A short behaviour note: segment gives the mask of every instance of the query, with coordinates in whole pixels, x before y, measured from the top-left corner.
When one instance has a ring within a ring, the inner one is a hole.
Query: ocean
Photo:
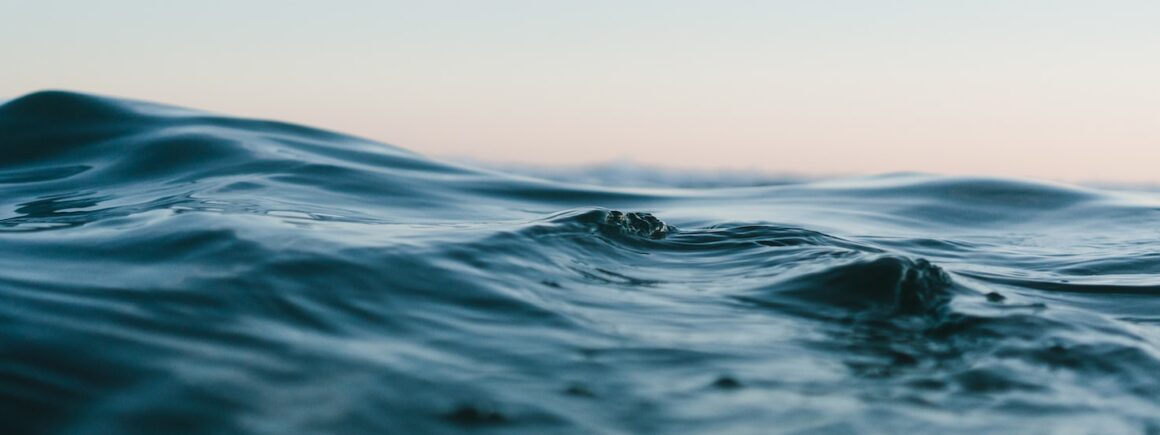
[[[441,161],[373,141],[280,122],[241,119],[150,103],[48,90],[0,105],[0,431],[7,434],[264,434],[495,433],[499,434],[774,433],[1160,433],[1160,194],[1026,180],[905,173],[790,182],[699,187],[671,174],[644,187],[554,180]]]

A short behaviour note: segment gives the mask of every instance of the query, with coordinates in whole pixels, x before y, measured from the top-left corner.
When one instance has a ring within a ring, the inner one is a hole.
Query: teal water
[[[154,104],[63,92],[41,92],[0,105],[0,427],[12,434],[561,433],[1160,433],[1160,194],[1123,192],[1022,180],[899,174],[753,187],[605,187],[533,178],[439,162],[392,146],[296,125],[232,118]]]

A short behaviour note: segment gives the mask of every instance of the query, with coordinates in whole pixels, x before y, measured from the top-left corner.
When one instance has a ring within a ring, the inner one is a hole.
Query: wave
[[[16,433],[452,433],[467,429],[508,433],[900,432],[1144,432],[1160,430],[1160,324],[1156,257],[1160,199],[1155,193],[1114,191],[1024,180],[903,174],[716,188],[686,188],[694,182],[615,187],[541,179],[443,162],[369,140],[279,122],[239,119],[155,104],[49,90],[14,99],[0,106],[0,400],[5,428]]]

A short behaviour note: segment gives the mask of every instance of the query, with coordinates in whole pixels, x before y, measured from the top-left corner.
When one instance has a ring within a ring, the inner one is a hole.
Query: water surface
[[[61,92],[42,92],[10,101],[0,108],[0,420],[6,433],[133,434],[180,433],[755,433],[1158,433],[1160,421],[1160,196],[1018,180],[899,174],[794,184],[704,189],[671,186],[607,187],[546,180],[444,163],[391,146],[296,125],[234,118],[146,103]]]

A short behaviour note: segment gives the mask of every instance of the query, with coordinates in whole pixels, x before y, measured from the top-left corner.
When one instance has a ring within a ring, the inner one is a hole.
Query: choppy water
[[[13,100],[0,108],[0,427],[11,434],[304,433],[431,433],[469,431],[500,433],[1158,433],[1160,425],[1160,196],[1013,180],[903,174],[781,186],[714,189],[606,188],[547,181],[445,164],[391,146],[282,123],[236,119],[150,104],[49,91]]]

